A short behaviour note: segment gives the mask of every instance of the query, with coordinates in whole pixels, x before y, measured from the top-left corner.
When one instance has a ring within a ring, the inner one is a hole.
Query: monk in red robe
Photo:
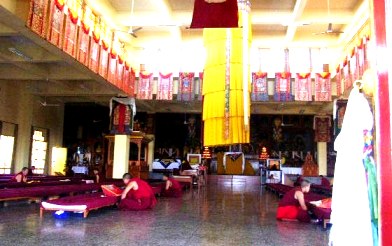
[[[330,181],[325,177],[322,175],[320,175],[321,181],[321,186],[328,187],[328,188],[331,187]]]
[[[293,189],[286,193],[282,199],[279,203],[276,218],[279,220],[297,220],[303,222],[310,222],[311,218],[308,212],[308,208],[306,205],[304,197],[304,193],[308,193],[310,189],[310,182],[306,180],[302,180],[301,186]]]
[[[154,208],[157,202],[154,194],[152,189],[148,183],[144,181],[139,178],[131,178],[131,174],[127,173],[123,175],[123,180],[126,187],[123,192],[121,196],[121,200],[119,204],[119,208],[123,210],[132,210],[134,211],[150,209]]]
[[[163,184],[162,185],[162,189],[161,196],[168,197],[181,197],[182,195],[182,188],[179,182],[176,180],[170,177],[169,176],[168,174],[164,174],[162,179],[166,182]]]
[[[30,170],[26,167],[23,167],[21,171],[14,176],[10,181],[10,182],[14,182],[25,183],[27,182],[27,175],[29,171]]]

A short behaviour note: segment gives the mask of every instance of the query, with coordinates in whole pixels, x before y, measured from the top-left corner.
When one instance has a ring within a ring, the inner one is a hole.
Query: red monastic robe
[[[151,187],[148,183],[144,181],[139,178],[134,178],[129,181],[131,182],[135,181],[138,185],[138,189],[136,190],[130,190],[127,195],[125,199],[122,199],[118,207],[122,210],[132,210],[134,211],[150,209],[154,208],[157,202],[153,191]]]

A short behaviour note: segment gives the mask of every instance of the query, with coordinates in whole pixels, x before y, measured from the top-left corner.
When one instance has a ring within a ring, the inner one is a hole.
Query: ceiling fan
[[[143,27],[139,27],[133,28],[135,27],[131,26],[127,29],[129,30],[116,30],[114,31],[123,32],[129,34],[133,37],[135,38],[139,37],[135,34],[142,29],[143,29]],[[134,1],[136,0],[132,0],[131,3],[131,8],[130,19],[132,20],[134,16]]]
[[[315,33],[312,34],[315,35],[337,35],[345,32],[339,30],[333,29],[333,24],[330,22],[327,27],[326,31]],[[330,0],[327,0],[327,16],[329,20],[330,18]]]

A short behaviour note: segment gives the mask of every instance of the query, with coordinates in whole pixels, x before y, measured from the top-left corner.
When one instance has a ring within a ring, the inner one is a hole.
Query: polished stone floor
[[[39,208],[37,204],[16,203],[0,209],[0,245],[176,245],[247,245],[308,246],[327,245],[329,232],[323,229],[320,225],[291,222],[279,222],[274,219],[278,200],[276,196],[267,192],[254,180],[240,177],[230,178],[211,177],[208,187],[196,192],[186,192],[182,199],[159,198],[158,204],[154,210],[138,212],[129,212],[119,211],[115,208],[109,208],[91,212],[87,219],[75,218],[64,220],[55,219],[50,213],[46,212],[43,219],[39,219]]]

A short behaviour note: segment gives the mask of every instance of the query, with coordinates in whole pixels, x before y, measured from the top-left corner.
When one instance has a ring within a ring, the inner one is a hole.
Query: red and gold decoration
[[[195,0],[194,5],[193,15],[192,22],[190,28],[234,28],[238,27],[238,20],[239,22],[237,0]]]
[[[207,58],[204,70],[203,87],[203,110],[204,132],[204,144],[208,146],[229,145],[243,143],[249,143],[250,85],[251,76],[250,75],[249,50],[251,39],[250,16],[249,17],[250,5],[249,1],[240,1],[240,21],[239,25],[244,28],[208,29],[204,29],[203,33],[204,43],[207,52]]]
[[[101,35],[100,20],[99,16],[92,14],[92,19],[94,19],[94,23],[92,33],[92,38],[90,42],[90,48],[89,63],[88,67],[93,71],[96,73],[98,73],[99,64],[100,44]]]
[[[204,72],[200,72],[199,75],[199,89],[198,100],[200,100],[201,101],[203,97],[203,86]]]
[[[275,85],[274,100],[277,101],[292,101],[293,97],[291,93],[291,73],[289,72],[283,72],[281,73],[276,73],[275,76]]]
[[[315,82],[315,101],[330,101],[332,100],[331,93],[331,82],[330,73],[328,72],[325,72],[321,73],[316,73]]]
[[[107,25],[102,20],[100,25],[101,35],[101,47],[99,61],[99,73],[102,77],[106,79],[108,75],[108,66],[110,49],[110,45],[112,38],[113,33],[111,31]]]
[[[331,121],[331,117],[327,115],[317,115],[319,116],[315,116],[314,119],[313,127],[315,131],[315,142],[330,142],[331,138],[331,125],[332,127]]]
[[[153,73],[146,73],[140,72],[139,75],[139,79],[137,97],[139,99],[145,99],[150,100],[152,99],[152,95],[153,77]]]
[[[359,80],[359,75],[357,67],[358,64],[356,46],[351,52],[350,57],[350,61],[349,63],[350,67],[349,66],[350,73],[350,77],[353,84],[358,78]]]
[[[254,101],[268,101],[269,99],[268,93],[267,74],[266,72],[255,72],[257,73],[252,73],[252,85],[251,100]]]
[[[266,161],[269,157],[269,155],[266,147],[264,145],[261,149],[259,156],[259,160]]]
[[[130,69],[129,89],[129,95],[133,97],[135,94],[135,87],[136,79],[136,75],[135,71],[131,68]]]
[[[79,0],[67,0],[66,5],[68,10],[66,13],[67,16],[65,20],[64,38],[63,49],[65,52],[74,57],[76,57],[77,31],[77,26],[82,10],[81,6],[81,1]]]
[[[195,74],[194,73],[190,73],[180,72],[179,75],[179,82],[177,98],[178,101],[189,101],[193,100],[194,93],[193,92],[194,76]]]
[[[340,67],[340,64],[336,69],[336,74],[335,78],[336,86],[336,93],[337,97],[341,96],[342,92],[342,87],[341,83],[342,77],[342,71]]]
[[[63,29],[64,16],[65,0],[50,0],[50,9],[48,25],[48,31],[47,40],[51,43],[60,48],[62,48],[63,38]]]
[[[173,96],[173,82],[172,73],[165,74],[159,73],[159,78],[158,82],[157,95],[156,99],[159,100],[172,100]]]
[[[121,89],[124,88],[124,84],[123,79],[125,67],[125,62],[124,58],[126,55],[123,42],[120,46],[122,47],[119,52],[117,61],[116,72],[115,85],[119,88]]]
[[[35,32],[41,36],[44,37],[46,36],[46,24],[47,24],[46,20],[48,12],[48,1],[46,0],[31,0],[30,3],[29,16],[27,22],[27,26],[31,28],[31,30]]]
[[[89,58],[90,38],[90,32],[91,30],[94,26],[94,20],[95,18],[91,10],[88,5],[84,3],[83,5],[82,14],[81,24],[79,30],[78,41],[77,60],[86,66],[88,66],[89,62]]]
[[[311,74],[309,73],[298,73],[296,74],[295,83],[295,100],[298,101],[312,101],[312,93]]]

